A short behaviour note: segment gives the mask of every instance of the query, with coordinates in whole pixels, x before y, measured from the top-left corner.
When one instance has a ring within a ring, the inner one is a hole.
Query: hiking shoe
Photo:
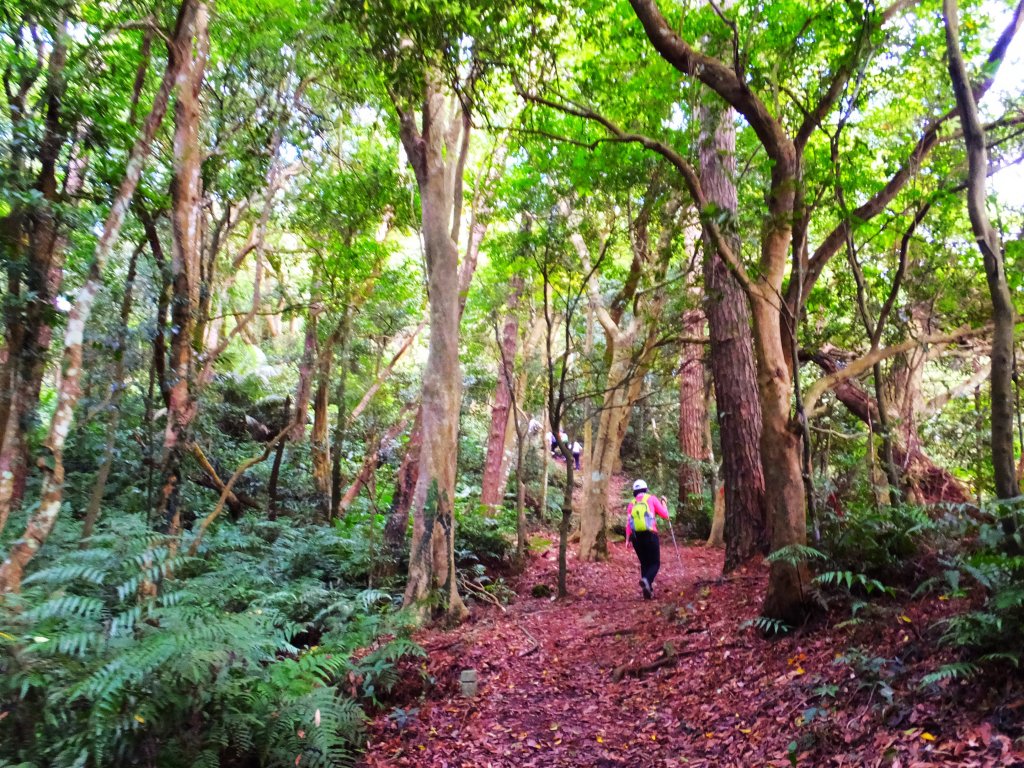
[[[648,600],[652,599],[653,595],[653,590],[649,582],[646,578],[641,578],[640,584],[643,594],[644,599]]]

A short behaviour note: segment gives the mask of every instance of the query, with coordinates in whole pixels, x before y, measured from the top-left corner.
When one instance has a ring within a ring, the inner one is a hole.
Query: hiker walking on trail
[[[653,595],[653,583],[660,567],[660,544],[657,532],[657,517],[669,520],[668,507],[662,500],[649,492],[645,480],[637,479],[632,486],[634,499],[628,506],[626,524],[626,538],[632,545],[639,559],[641,576],[640,585],[644,599],[651,599]]]
[[[582,446],[577,439],[573,441],[571,448],[571,450],[574,461],[574,469],[577,470],[581,469],[580,460],[582,450]]]

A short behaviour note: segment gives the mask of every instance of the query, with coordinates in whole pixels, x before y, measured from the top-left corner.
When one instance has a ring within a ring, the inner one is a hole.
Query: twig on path
[[[453,641],[436,646],[430,647],[425,647],[424,650],[428,653],[435,653],[440,651],[449,649],[465,642],[465,638],[460,638]]]
[[[481,588],[467,581],[462,581],[461,583],[464,590],[471,593],[475,596],[483,599],[498,607],[503,613],[507,613],[506,609],[495,596]]]
[[[662,657],[655,661],[645,665],[621,665],[613,670],[612,675],[613,682],[620,682],[626,675],[631,676],[640,677],[647,673],[675,663],[678,657],[673,645],[671,642],[666,642],[663,647]]]
[[[634,634],[640,630],[635,627],[630,628],[624,628],[605,631],[591,635],[586,638],[587,640],[620,635]]]
[[[612,673],[613,682],[619,682],[626,676],[640,677],[648,672],[653,671],[662,667],[672,665],[677,661],[682,658],[720,650],[726,650],[738,647],[738,643],[707,647],[687,649],[682,651],[676,651],[672,641],[665,641],[662,657],[649,664],[643,665],[622,665],[614,669]]]
[[[532,641],[532,646],[518,654],[518,657],[521,658],[529,655],[536,651],[539,647],[539,643],[535,637],[521,624],[517,624],[518,628]]]

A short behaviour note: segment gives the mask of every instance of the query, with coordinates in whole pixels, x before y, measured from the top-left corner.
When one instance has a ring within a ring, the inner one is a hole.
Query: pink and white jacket
[[[651,526],[651,531],[657,533],[657,516],[669,521],[669,515],[667,507],[665,503],[655,495],[645,492],[638,497],[645,497],[650,510],[656,516],[653,520]],[[634,500],[630,502],[627,509],[626,522],[626,540],[628,541],[632,538],[633,531],[632,512],[636,496]]]

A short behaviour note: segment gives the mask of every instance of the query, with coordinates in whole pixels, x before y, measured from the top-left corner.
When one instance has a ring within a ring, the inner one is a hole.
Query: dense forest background
[[[365,713],[388,712],[424,649],[410,634],[426,622],[456,625],[477,608],[514,600],[515,572],[549,546],[559,568],[552,595],[571,612],[571,568],[604,560],[621,536],[622,476],[642,477],[671,504],[677,537],[724,548],[724,572],[766,571],[755,614],[734,616],[769,638],[841,621],[874,622],[873,604],[941,598],[946,613],[929,629],[928,648],[944,649],[918,684],[928,692],[1018,673],[1024,605],[1022,355],[1024,101],[1020,93],[1023,5],[1003,2],[784,2],[384,0],[133,0],[0,0],[0,241],[4,268],[0,372],[0,765],[338,765],[357,759]]]

